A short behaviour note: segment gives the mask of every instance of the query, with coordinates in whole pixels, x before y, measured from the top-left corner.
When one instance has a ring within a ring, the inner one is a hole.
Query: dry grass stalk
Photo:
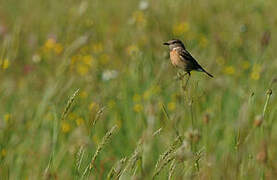
[[[91,125],[93,128],[95,125],[98,121],[102,115],[105,108],[106,107],[103,107],[99,109],[96,114],[95,118],[92,120]]]
[[[78,88],[70,98],[67,103],[66,108],[65,108],[61,117],[61,120],[64,120],[66,117],[69,111],[69,110],[73,103],[75,98],[79,91],[79,90]]]
[[[162,104],[162,109],[168,121],[170,121],[169,113],[168,113],[164,104]]]
[[[139,160],[141,156],[142,146],[143,140],[141,139],[138,143],[138,144],[135,150],[131,156],[128,160],[128,161],[125,167],[122,171],[123,172],[119,173],[116,179],[119,179],[121,175],[122,176],[129,168],[132,171],[134,169],[135,165],[135,163]]]
[[[111,137],[117,128],[117,125],[113,126],[110,130],[111,131],[108,131],[102,139],[100,144],[98,146],[95,152],[90,164],[88,165],[83,174],[83,178],[87,173],[87,171],[89,171],[93,168],[94,164],[95,161],[99,154],[103,148],[109,141]]]
[[[175,153],[173,153],[168,156],[167,157],[163,162],[162,160],[161,166],[160,164],[159,168],[155,169],[157,170],[155,171],[153,176],[152,179],[156,179],[154,178],[159,175],[162,169],[166,166],[173,160],[175,159],[173,158],[175,158],[173,154]]]
[[[182,88],[184,92],[187,90],[188,84],[190,79],[190,75],[186,75],[188,76],[184,84],[183,78],[184,79],[183,77],[182,81]]]
[[[267,97],[266,102],[264,106],[263,113],[263,118],[265,116],[266,108],[267,110],[268,103],[272,94],[272,90],[270,89],[269,89],[266,94],[267,94]]]
[[[77,151],[76,160],[76,164],[77,172],[79,173],[80,172],[80,168],[83,158],[84,153],[84,149],[82,145],[79,149],[78,153]]]
[[[174,159],[171,164],[170,167],[168,178],[168,180],[171,180],[175,169],[176,167],[176,160]]]
[[[193,153],[190,151],[191,147],[190,149],[189,144],[188,142],[184,140],[181,146],[177,149],[176,148],[175,155],[175,159],[179,162],[183,162],[188,159],[191,159],[193,157]]]
[[[263,126],[264,122],[263,124],[265,115],[267,109],[270,98],[272,94],[272,90],[270,88],[266,93],[267,96],[263,111],[263,114],[259,116],[258,115],[254,121],[254,126],[250,131],[246,137],[244,141],[244,143],[246,143],[252,134],[252,133],[256,127],[258,127]]]
[[[107,179],[111,179],[115,178],[113,179],[117,179],[120,177],[118,177],[121,172],[122,172],[123,168],[127,161],[127,160],[126,156],[125,158],[123,158],[114,165],[111,169],[107,176]]]
[[[163,161],[165,161],[178,147],[181,144],[180,139],[180,138],[183,139],[179,136],[177,136],[174,141],[169,147],[168,150],[163,153],[158,160],[155,166],[155,170],[156,172],[159,168],[159,167],[163,165]]]
[[[158,130],[154,132],[152,136],[154,137],[158,135],[159,135],[162,130],[162,128],[159,128]]]
[[[108,142],[114,132],[117,128],[116,124],[115,126],[112,127],[110,131],[106,133],[101,142],[98,146],[98,147],[94,155],[90,164],[90,168],[88,169],[92,169],[94,162],[96,159],[98,155],[102,149]]]

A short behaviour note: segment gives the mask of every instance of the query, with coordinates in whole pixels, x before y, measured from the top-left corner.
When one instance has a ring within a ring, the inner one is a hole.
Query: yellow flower
[[[85,65],[81,64],[78,64],[77,67],[77,72],[81,75],[83,76],[87,74],[89,70],[89,67]]]
[[[250,67],[250,65],[249,61],[244,60],[243,62],[242,60],[242,67],[245,71],[246,70]]]
[[[138,113],[142,111],[143,110],[143,106],[140,104],[135,104],[133,110],[134,108],[134,111]]]
[[[80,97],[84,99],[88,97],[88,93],[85,91],[81,91],[80,93]]]
[[[207,46],[208,42],[207,38],[203,35],[200,37],[200,39],[199,43],[202,48],[205,48]]]
[[[115,122],[118,127],[120,128],[122,125],[122,121],[120,120],[116,120],[116,122]]]
[[[190,27],[189,23],[187,22],[182,22],[178,24],[175,24],[173,27],[173,33],[175,36],[179,36],[184,34],[185,33],[189,31]]]
[[[2,66],[3,69],[7,69],[9,67],[10,63],[8,59],[4,59],[2,63],[3,63]]]
[[[91,111],[98,108],[98,105],[94,102],[92,102],[89,106],[89,110]]]
[[[56,41],[54,38],[49,38],[46,42],[44,46],[46,49],[53,49],[55,47]]]
[[[86,55],[82,57],[82,61],[85,65],[92,66],[93,57],[90,55]]]
[[[71,64],[73,65],[80,59],[80,55],[76,55],[72,57],[71,60]]]
[[[4,117],[4,121],[7,122],[11,119],[11,114],[5,114]]]
[[[113,108],[116,104],[114,100],[110,100],[108,103],[108,107],[111,108]]]
[[[70,124],[69,124],[65,122],[63,122],[61,128],[63,133],[68,133],[69,132],[71,128]]]
[[[139,48],[135,45],[134,44],[127,47],[127,54],[130,56],[137,54],[139,52]]]
[[[255,80],[259,80],[260,76],[261,75],[257,72],[252,72],[251,75],[251,79]]]
[[[133,97],[133,101],[136,102],[137,102],[141,101],[141,96],[139,94],[135,94]]]
[[[5,157],[7,152],[6,153],[6,149],[2,149],[1,152],[1,156],[4,157]]]
[[[96,43],[98,44],[93,44],[92,48],[94,53],[99,53],[103,51],[103,47],[102,43]]]
[[[255,80],[259,80],[260,78],[260,74],[262,69],[260,65],[259,64],[255,64],[253,67],[251,75],[251,79]]]
[[[226,66],[224,69],[224,73],[230,75],[234,75],[235,74],[235,70],[233,66]]]
[[[59,55],[60,54],[63,52],[63,47],[60,43],[56,43],[54,46],[54,49],[55,53]]]
[[[99,142],[99,139],[95,134],[92,138],[92,141],[96,144],[100,143]]]
[[[222,66],[223,65],[225,64],[225,59],[221,56],[216,58],[216,62],[217,64]]]
[[[151,96],[151,89],[147,90],[146,90],[143,95],[144,100],[148,100]]]
[[[77,125],[78,126],[82,125],[84,123],[84,119],[82,118],[77,118],[75,121]]]
[[[141,11],[135,11],[132,16],[133,19],[136,25],[137,24],[139,26],[144,26],[146,23],[146,19],[144,13]]]
[[[169,102],[167,106],[168,108],[168,110],[173,111],[176,109],[176,103],[172,101],[173,102]]]

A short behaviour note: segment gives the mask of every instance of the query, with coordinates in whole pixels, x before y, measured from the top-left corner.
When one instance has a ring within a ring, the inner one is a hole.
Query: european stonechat
[[[198,63],[186,49],[184,45],[181,40],[175,39],[174,39],[164,43],[162,44],[169,46],[170,52],[170,59],[173,66],[176,67],[180,68],[190,75],[190,72],[193,70],[203,72],[205,72],[208,76],[213,77],[213,76],[201,67]]]

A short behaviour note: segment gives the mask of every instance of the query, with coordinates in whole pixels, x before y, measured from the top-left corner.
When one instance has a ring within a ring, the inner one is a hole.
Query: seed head
[[[272,89],[268,89],[266,94],[268,95],[272,95]]]
[[[210,114],[206,113],[205,113],[203,117],[203,120],[204,124],[208,124],[210,120]]]
[[[268,158],[267,148],[267,144],[264,140],[261,144],[261,146],[260,150],[257,155],[256,157],[257,161],[264,163],[266,163]]]
[[[258,117],[257,115],[254,121],[254,126],[256,127],[260,127],[264,119],[262,115],[258,115]]]
[[[187,132],[187,137],[191,142],[196,143],[200,140],[201,136],[201,135],[198,130],[191,130]]]

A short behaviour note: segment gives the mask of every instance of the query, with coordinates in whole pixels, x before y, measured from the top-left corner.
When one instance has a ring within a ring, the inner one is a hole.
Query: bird
[[[206,73],[208,76],[213,77],[213,75],[212,75],[199,65],[199,64],[186,49],[186,48],[180,39],[172,39],[162,44],[169,46],[170,52],[170,59],[173,66],[179,68],[183,70],[190,76],[192,74],[189,72],[193,71],[197,71]]]

